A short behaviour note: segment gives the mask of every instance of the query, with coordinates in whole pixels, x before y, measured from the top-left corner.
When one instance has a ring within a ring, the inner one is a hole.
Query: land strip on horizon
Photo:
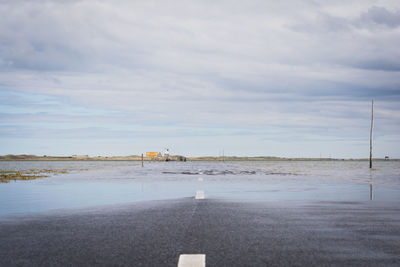
[[[267,156],[256,156],[252,157],[240,156],[210,156],[188,157],[177,155],[171,155],[167,158],[172,161],[183,161],[183,159],[190,161],[368,161],[368,158],[345,159],[341,158],[291,158]],[[24,155],[6,155],[0,156],[0,161],[141,161],[142,157],[141,155],[119,156],[93,156],[83,155],[61,156],[46,156],[28,155],[22,154]],[[166,157],[152,158],[143,157],[143,161],[165,161]],[[400,161],[400,159],[373,158],[374,161]]]

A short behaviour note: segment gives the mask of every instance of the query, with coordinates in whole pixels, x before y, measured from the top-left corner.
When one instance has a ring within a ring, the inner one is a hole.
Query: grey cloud
[[[400,10],[391,11],[387,9],[384,7],[373,6],[366,12],[362,14],[361,14],[359,22],[357,23],[360,27],[364,26],[361,24],[368,23],[366,24],[372,23],[386,26],[391,28],[395,28],[399,26],[400,26]]]
[[[57,6],[49,2],[17,2],[15,3],[0,3],[0,14],[1,18],[0,29],[0,68],[5,70],[20,69],[29,69],[43,71],[82,69],[81,67],[85,62],[84,60],[86,56],[79,48],[79,36],[70,33],[75,29],[69,28],[68,20],[64,21],[62,4]]]
[[[354,28],[376,29],[376,26],[385,26],[389,28],[397,28],[400,24],[400,9],[396,9],[390,10],[384,7],[372,6],[366,11],[360,13],[354,18],[341,15],[332,15],[326,12],[316,10],[315,16],[307,17],[308,16],[299,17],[295,20],[291,21],[287,26],[295,31],[315,33],[323,34],[324,33],[340,33],[349,32],[354,33]]]
[[[102,1],[52,1],[38,2],[32,1],[24,4],[18,3],[0,5],[0,10],[3,22],[0,26],[0,69],[17,69],[75,71],[109,70],[115,68],[134,70],[148,69],[184,73],[216,73],[233,75],[244,70],[245,74],[266,64],[276,63],[291,65],[307,65],[316,63],[341,64],[358,68],[386,70],[396,70],[399,62],[384,62],[391,58],[397,58],[390,53],[400,53],[390,44],[383,44],[376,41],[377,35],[371,40],[354,31],[354,22],[349,18],[330,15],[312,1],[295,1],[292,6],[286,1],[279,3],[268,3],[256,1],[245,4],[222,2],[211,4],[196,2],[181,4],[171,1],[167,3],[151,2],[146,4],[138,2],[120,1],[118,5]],[[377,20],[378,14],[373,7],[358,20],[363,21],[368,18]],[[381,64],[369,64],[377,59],[381,60]],[[390,38],[395,40],[400,38],[395,35]],[[376,56],[377,48],[382,48]]]
[[[316,12],[316,15],[312,17],[302,17],[292,21],[285,26],[296,32],[299,32],[315,34],[322,34],[324,35],[332,33],[338,33],[351,31],[351,24],[349,19],[341,17],[335,16],[322,12]]]
[[[354,66],[358,68],[369,70],[377,70],[388,71],[399,72],[400,70],[400,62],[396,62],[395,59],[391,59],[385,60],[379,59],[375,60],[371,59],[366,61],[354,63]]]

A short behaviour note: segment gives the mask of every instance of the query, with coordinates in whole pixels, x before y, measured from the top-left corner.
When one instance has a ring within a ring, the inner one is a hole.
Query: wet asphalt
[[[107,206],[75,211],[8,217],[0,218],[0,266],[177,266],[179,254],[206,254],[206,266],[400,266],[400,207],[395,204],[374,202],[333,202],[307,201],[235,202],[209,199],[199,200],[185,198],[165,201],[152,201],[121,205]]]

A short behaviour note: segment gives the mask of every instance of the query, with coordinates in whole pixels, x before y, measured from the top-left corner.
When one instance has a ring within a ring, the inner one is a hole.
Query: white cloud
[[[368,127],[369,115],[369,102],[373,97],[377,102],[377,117],[385,124],[378,125],[383,134],[392,135],[399,131],[400,120],[398,116],[400,96],[400,53],[397,47],[400,37],[397,21],[400,4],[396,1],[225,1],[0,1],[0,90],[35,95],[50,96],[61,109],[44,103],[41,99],[29,108],[17,100],[11,108],[5,99],[0,99],[1,113],[7,119],[1,134],[12,129],[47,129],[36,136],[54,133],[67,143],[69,137],[60,133],[60,123],[73,129],[84,129],[88,136],[96,132],[101,138],[105,136],[126,138],[136,132],[159,132],[169,136],[178,135],[200,136],[207,132],[215,136],[232,133],[266,135],[277,140],[276,147],[290,139],[307,140],[316,135],[325,140],[326,133],[337,138],[360,139]],[[177,130],[166,129],[166,125],[173,125]],[[129,128],[119,127],[126,124],[133,125]]]

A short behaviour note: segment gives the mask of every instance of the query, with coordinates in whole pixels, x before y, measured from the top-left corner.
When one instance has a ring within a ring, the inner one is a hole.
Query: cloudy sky
[[[242,156],[325,157],[368,157],[371,99],[375,101],[374,157],[400,157],[400,0],[382,0],[222,1],[156,1],[46,0],[40,1],[0,0],[0,154],[69,155],[73,154],[106,155],[130,155],[170,148],[172,154],[191,156],[226,154]]]

